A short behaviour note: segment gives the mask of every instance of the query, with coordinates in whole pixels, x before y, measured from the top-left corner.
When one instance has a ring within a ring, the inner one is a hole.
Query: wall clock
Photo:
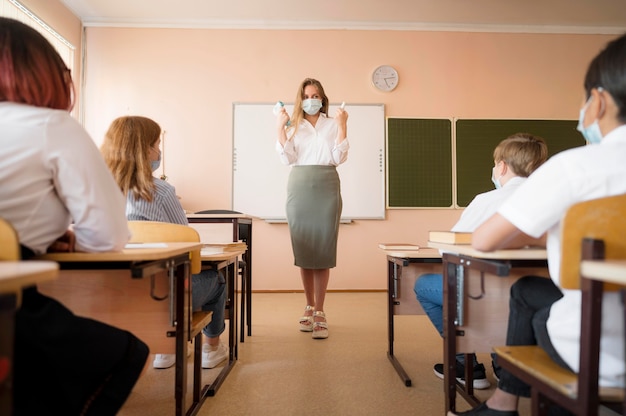
[[[374,70],[372,74],[372,82],[375,87],[382,91],[388,92],[393,90],[397,87],[399,79],[398,73],[394,67],[387,65],[381,65]]]

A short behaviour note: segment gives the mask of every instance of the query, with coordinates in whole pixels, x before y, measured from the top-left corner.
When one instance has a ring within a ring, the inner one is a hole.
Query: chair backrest
[[[560,282],[562,287],[568,289],[580,289],[580,267],[583,238],[590,238],[603,240],[606,248],[604,258],[609,259],[626,258],[626,194],[615,196],[607,197],[581,202],[570,207],[564,217],[562,224],[561,238],[562,252],[560,270]]]
[[[240,212],[231,210],[219,209],[213,209],[209,210],[204,210],[195,212],[195,214],[243,214]]]
[[[19,261],[21,258],[19,242],[17,233],[10,223],[2,218],[0,218],[0,261]]]
[[[132,243],[137,243],[141,242],[145,243],[154,242],[200,242],[200,238],[198,232],[191,227],[185,225],[161,222],[149,221],[129,221],[128,224],[132,234],[130,241]],[[201,260],[200,249],[191,252],[191,273],[196,274],[201,271]]]

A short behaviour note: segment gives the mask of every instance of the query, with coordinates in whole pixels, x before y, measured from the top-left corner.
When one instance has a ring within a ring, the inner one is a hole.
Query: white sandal
[[[314,323],[313,314],[311,315],[304,315],[300,318],[299,322],[300,326],[300,331],[307,332],[312,332],[313,330]],[[310,311],[313,312],[313,306],[307,305],[305,308],[305,313]]]
[[[326,321],[326,314],[322,311],[314,311],[314,317],[320,317],[324,319],[324,321],[313,321],[313,325],[312,332],[313,330],[312,339],[324,339],[328,338],[329,333],[328,329],[328,325]]]

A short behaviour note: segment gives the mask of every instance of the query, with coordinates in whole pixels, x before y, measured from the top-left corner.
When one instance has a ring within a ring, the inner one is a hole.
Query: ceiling
[[[580,33],[620,34],[626,32],[626,5],[624,0],[316,0],[308,2],[294,0],[60,0],[88,26],[179,27],[279,29],[431,30]]]

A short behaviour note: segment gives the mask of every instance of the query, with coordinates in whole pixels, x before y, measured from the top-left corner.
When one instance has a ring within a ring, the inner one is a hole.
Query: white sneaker
[[[153,368],[158,369],[165,369],[171,367],[175,364],[175,354],[156,354],[153,363]]]
[[[153,368],[158,369],[164,369],[172,367],[175,363],[175,354],[156,354],[153,363]],[[188,349],[187,353],[188,357],[192,354],[193,350],[193,346],[190,342],[188,345]]]
[[[213,351],[208,344],[203,344],[202,361],[202,368],[208,368],[210,369],[215,367],[223,361],[227,359],[229,355],[229,351],[227,347],[220,341],[217,348]]]

